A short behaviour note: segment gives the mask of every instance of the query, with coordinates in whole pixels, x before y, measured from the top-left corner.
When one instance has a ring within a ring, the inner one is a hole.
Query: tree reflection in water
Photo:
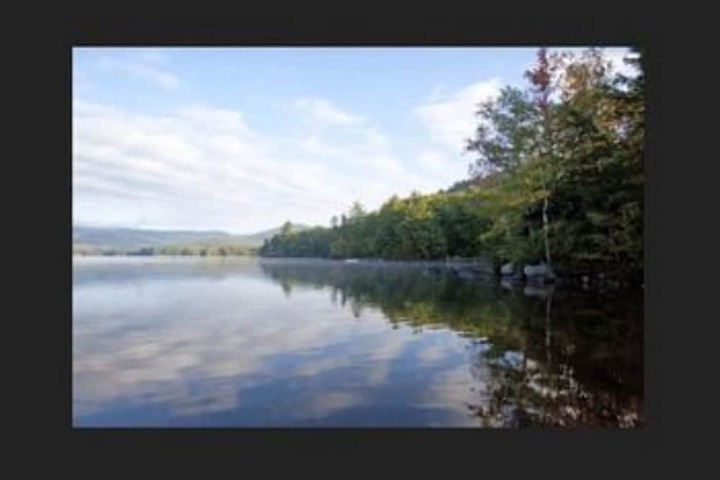
[[[384,264],[363,264],[345,265],[339,262],[289,261],[263,261],[262,270],[284,287],[329,287],[333,303],[337,302],[339,294],[342,307],[349,301],[356,318],[364,306],[379,307],[392,324],[406,324],[420,330],[427,327],[452,329],[482,346],[472,360],[471,369],[484,395],[479,404],[467,406],[483,425],[493,427],[566,426],[632,427],[642,425],[643,375],[643,305],[641,292],[590,294],[543,286],[501,286],[493,279],[468,281],[457,277],[448,271],[432,272],[420,266],[396,266]]]

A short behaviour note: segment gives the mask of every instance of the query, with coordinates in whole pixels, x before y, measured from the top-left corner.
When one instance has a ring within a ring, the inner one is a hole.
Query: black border
[[[285,458],[319,452],[323,463],[357,452],[359,460],[344,465],[341,475],[372,464],[380,474],[384,460],[401,460],[408,469],[442,456],[449,472],[464,459],[475,473],[489,472],[492,466],[513,473],[519,468],[527,474],[649,474],[647,467],[662,467],[672,456],[657,449],[690,437],[671,434],[670,406],[680,398],[688,402],[681,411],[691,416],[702,393],[687,381],[680,388],[669,384],[675,371],[699,381],[692,364],[683,365],[683,355],[695,360],[699,328],[712,321],[713,314],[687,320],[692,334],[683,336],[672,325],[696,311],[684,303],[693,301],[693,285],[681,280],[669,286],[660,275],[689,276],[688,262],[703,262],[705,256],[696,249],[714,246],[679,245],[683,231],[697,231],[683,211],[682,196],[701,201],[692,184],[680,185],[694,170],[687,147],[676,140],[688,126],[685,117],[676,117],[674,126],[667,126],[681,103],[666,86],[689,72],[667,68],[663,68],[667,43],[653,13],[639,8],[631,14],[631,6],[602,4],[582,11],[519,6],[503,14],[489,13],[490,5],[477,6],[471,15],[459,8],[453,18],[419,14],[410,4],[394,12],[329,17],[313,12],[285,14],[278,16],[239,13],[229,16],[201,12],[152,19],[123,16],[65,13],[52,21],[36,22],[31,36],[41,36],[40,47],[26,51],[33,59],[17,77],[19,85],[33,94],[17,99],[22,109],[36,107],[32,115],[20,116],[33,136],[17,145],[25,150],[30,179],[41,181],[37,203],[23,210],[23,220],[44,236],[31,251],[42,253],[33,275],[21,281],[42,292],[42,300],[23,303],[31,312],[15,319],[30,324],[30,346],[11,341],[18,350],[14,358],[35,362],[33,373],[21,370],[21,387],[13,392],[27,412],[19,416],[35,445],[44,445],[80,463],[93,459],[113,459],[111,466],[123,466],[123,459],[134,459],[143,451],[169,468],[185,464],[185,455],[202,449],[214,463],[218,447],[226,447],[238,472],[248,474],[244,462],[263,452],[272,464],[294,468]],[[639,45],[645,50],[648,82],[646,188],[646,395],[646,426],[635,430],[531,431],[479,430],[325,430],[321,431],[251,430],[186,430],[180,431],[72,430],[70,425],[71,395],[71,196],[70,49],[72,45],[109,45],[447,45]],[[58,262],[52,271],[43,271],[48,253]],[[696,413],[691,422],[702,421],[713,412],[709,407],[705,414]],[[47,311],[32,313],[35,302]],[[712,298],[711,289],[694,288]],[[37,140],[37,126],[43,127],[42,140]],[[686,256],[672,256],[679,249],[688,252]],[[26,24],[18,33],[27,36]],[[54,232],[49,245],[46,232]]]
[[[222,46],[252,45],[339,46],[397,46],[508,45],[558,45],[615,44],[619,45],[645,43],[646,35],[622,21],[614,25],[616,32],[611,35],[603,34],[604,24],[586,15],[570,20],[535,17],[533,21],[519,21],[515,15],[448,17],[430,15],[413,17],[400,21],[395,17],[385,15],[370,19],[352,16],[338,16],[313,20],[309,17],[250,16],[205,18],[189,17],[166,19],[162,24],[142,19],[112,18],[100,22],[74,18],[71,26],[73,33],[69,39],[72,44],[82,46],[147,44],[173,46],[205,45]]]

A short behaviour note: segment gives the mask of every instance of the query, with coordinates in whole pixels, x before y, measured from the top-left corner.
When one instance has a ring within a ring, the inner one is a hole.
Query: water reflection
[[[301,262],[266,262],[261,267],[272,278],[293,284],[328,285],[336,298],[338,289],[344,302],[347,297],[353,304],[378,306],[391,322],[399,322],[416,327],[448,327],[474,338],[476,344],[484,346],[473,360],[471,370],[486,392],[481,401],[469,406],[484,426],[636,426],[642,423],[642,297],[640,293],[596,296],[558,290],[555,286],[504,284],[497,286],[494,281],[465,281],[447,272],[429,276],[423,267],[398,269],[385,265],[326,265]]]
[[[520,285],[506,289],[492,282],[469,282],[441,273],[428,274],[423,268],[355,265],[336,262],[168,259],[113,259],[104,261],[77,261],[73,270],[73,419],[76,426],[459,426],[587,425],[632,426],[640,422],[642,391],[642,304],[627,298],[591,300],[552,290],[529,296]]]

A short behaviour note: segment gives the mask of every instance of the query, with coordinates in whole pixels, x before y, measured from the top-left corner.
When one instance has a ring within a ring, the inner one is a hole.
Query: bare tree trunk
[[[549,202],[547,197],[545,197],[543,205],[543,230],[544,234],[545,256],[547,265],[549,270],[552,271],[552,265],[550,249],[549,240],[549,223],[548,212]]]
[[[531,77],[531,81],[539,88],[538,92],[539,96],[538,103],[542,114],[543,138],[544,145],[541,146],[541,157],[545,157],[545,161],[549,162],[553,155],[553,139],[552,124],[550,116],[550,97],[552,89],[551,79],[552,73],[545,48],[541,48],[538,57],[539,62],[535,74],[535,78]],[[549,220],[548,216],[549,200],[549,194],[548,165],[542,167],[542,180],[546,195],[543,204],[543,228],[545,252],[546,263],[551,276],[553,276],[552,271],[552,264],[549,241]]]
[[[545,337],[545,341],[546,359],[548,371],[550,371],[551,366],[552,362],[551,343],[552,334],[551,323],[552,295],[553,297],[554,288],[553,286],[547,297],[546,302],[546,314]]]

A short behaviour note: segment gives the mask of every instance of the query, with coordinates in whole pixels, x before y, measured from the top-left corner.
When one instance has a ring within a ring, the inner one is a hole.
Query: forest
[[[206,243],[199,243],[195,244],[186,244],[170,245],[150,246],[135,248],[107,248],[92,246],[73,246],[73,254],[77,255],[130,256],[152,256],[157,255],[180,256],[237,256],[254,255],[258,253],[258,248],[253,246],[237,243],[218,244]]]
[[[259,255],[271,257],[373,258],[406,260],[485,256],[497,264],[546,264],[559,276],[601,275],[639,285],[643,279],[644,103],[645,77],[642,66],[642,51],[636,50],[624,60],[636,72],[630,76],[615,72],[600,50],[590,49],[580,52],[551,52],[539,48],[534,66],[527,71],[523,88],[505,86],[495,99],[477,105],[475,133],[463,147],[473,158],[467,177],[433,194],[414,193],[404,199],[394,195],[375,211],[368,211],[357,201],[346,212],[331,218],[331,226],[296,231],[290,221],[260,248]]]

